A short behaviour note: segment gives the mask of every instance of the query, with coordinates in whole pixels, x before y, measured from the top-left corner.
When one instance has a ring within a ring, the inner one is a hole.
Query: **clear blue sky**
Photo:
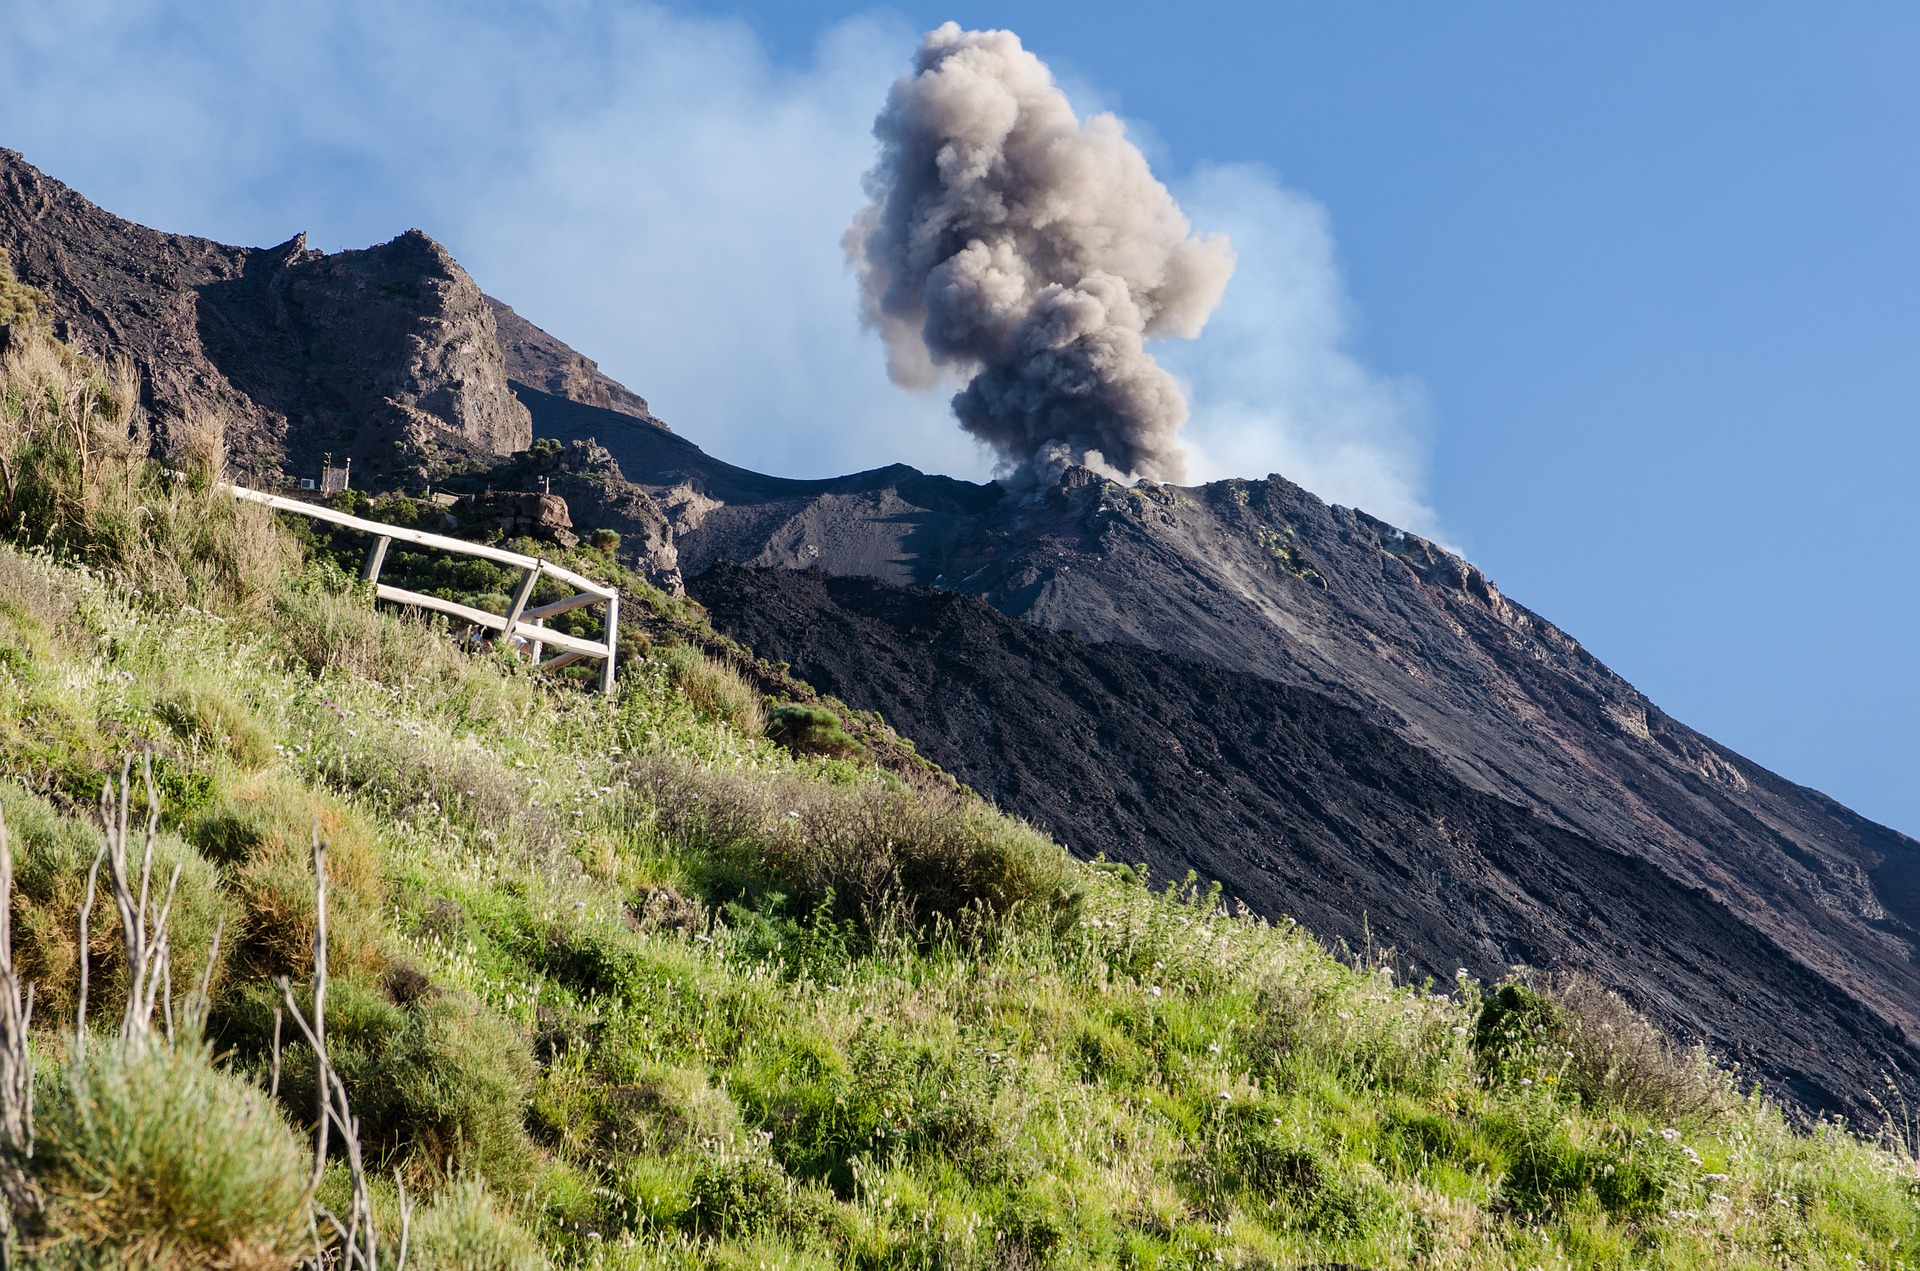
[[[1920,833],[1920,687],[1912,485],[1920,453],[1920,7],[1888,4],[1029,4],[895,5],[849,35],[855,3],[689,3],[619,39],[596,35],[614,0],[463,6],[457,24],[383,35],[402,21],[367,3],[354,23],[311,5],[284,29],[240,3],[214,5],[233,33],[165,3],[26,3],[0,18],[0,140],[115,210],[173,229],[264,243],[308,227],[324,246],[358,245],[417,223],[447,241],[485,284],[626,377],[685,433],[731,459],[794,472],[815,458],[899,451],[924,466],[968,467],[936,407],[833,395],[878,364],[876,347],[786,343],[775,305],[729,304],[652,326],[647,299],[595,290],[623,261],[662,296],[727,293],[724,272],[688,273],[704,233],[756,199],[793,198],[782,224],[814,244],[857,202],[858,146],[816,139],[871,113],[917,31],[945,19],[1014,28],[1082,103],[1121,113],[1177,192],[1212,165],[1261,164],[1283,190],[1322,210],[1348,316],[1338,349],[1413,402],[1373,444],[1400,446],[1435,526],[1516,598],[1560,624],[1672,713],[1752,758],[1911,833]],[[680,328],[744,331],[759,351],[753,376],[717,374]],[[819,269],[778,288],[800,313],[851,313],[822,243]],[[740,105],[633,151],[605,139],[647,128],[709,93]],[[552,73],[521,77],[449,30],[513,45]],[[833,174],[815,218],[799,193],[808,170]],[[713,59],[634,65],[667,44]],[[92,93],[56,118],[45,92]],[[514,169],[473,198],[473,169]],[[577,193],[581,168],[627,177]],[[766,384],[777,405],[734,393],[740,379]],[[558,213],[539,194],[564,182],[577,191]],[[742,244],[778,238],[741,212]],[[426,85],[404,106],[384,98],[401,81]],[[735,133],[786,137],[754,152]],[[529,245],[530,231],[591,250]],[[742,247],[740,269],[778,269]],[[471,74],[434,69],[472,54]],[[250,81],[233,58],[270,66]]]

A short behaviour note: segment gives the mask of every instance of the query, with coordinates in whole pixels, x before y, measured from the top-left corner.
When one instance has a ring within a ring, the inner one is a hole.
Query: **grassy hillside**
[[[1912,1152],[1827,1126],[1797,1131],[1768,1103],[1666,1046],[1612,999],[1586,985],[1401,984],[1384,959],[1332,955],[1299,929],[1225,911],[1210,894],[1072,862],[1046,839],[938,780],[876,769],[862,746],[784,747],[765,738],[767,707],[696,648],[655,645],[627,664],[612,700],[534,677],[509,652],[462,652],[446,631],[377,612],[345,574],[212,485],[218,451],[202,430],[171,478],[144,460],[124,381],[26,340],[8,352],[1,385],[0,798],[16,856],[14,943],[22,976],[37,985],[35,1153],[0,1153],[22,1240],[44,1266],[287,1267],[312,1256],[307,1194],[316,1064],[304,1042],[273,1048],[277,975],[306,1010],[315,912],[311,836],[328,841],[329,1054],[353,1103],[383,1240],[397,1242],[404,1185],[412,1267],[1740,1266],[1895,1267],[1920,1261],[1920,1212]],[[160,808],[159,871],[182,879],[170,918],[180,1027],[171,1043],[115,1044],[127,977],[113,905],[96,905],[90,927],[92,1041],[74,1046],[80,900],[100,839],[96,800],[128,752],[151,753]],[[337,1145],[317,1199],[341,1213],[351,1184]],[[188,1020],[193,979],[212,955],[203,1045]]]

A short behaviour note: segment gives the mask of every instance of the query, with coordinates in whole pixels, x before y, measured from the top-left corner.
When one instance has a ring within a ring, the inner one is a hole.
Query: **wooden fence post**
[[[370,583],[377,583],[387,550],[391,541],[390,537],[381,536],[376,538],[369,550],[362,574],[363,581]]]
[[[620,600],[617,591],[606,599],[605,635],[606,655],[603,665],[602,692],[609,695],[613,692],[615,679],[615,667]]]
[[[500,638],[511,647],[514,634],[514,627],[519,622],[541,573],[541,567],[537,566],[527,569],[505,616],[505,623]]]

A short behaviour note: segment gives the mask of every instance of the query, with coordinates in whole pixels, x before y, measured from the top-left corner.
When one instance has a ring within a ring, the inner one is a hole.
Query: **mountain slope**
[[[1128,490],[1080,471],[1035,499],[895,468],[814,483],[767,479],[712,460],[684,442],[669,454],[655,438],[606,431],[604,416],[570,405],[565,426],[574,434],[600,433],[631,479],[649,488],[672,519],[680,568],[690,576],[721,560],[939,586],[976,594],[1007,614],[1091,640],[1135,645],[1301,689],[1347,707],[1435,758],[1461,786],[1515,806],[1602,849],[1651,865],[1676,887],[1702,891],[1775,950],[1780,975],[1808,974],[1865,1009],[1877,1023],[1844,1039],[1804,1032],[1810,1054],[1769,1067],[1791,1086],[1800,1070],[1915,1072],[1919,1028],[1920,846],[1770,772],[1673,720],[1549,622],[1505,598],[1477,569],[1440,549],[1352,509],[1330,507],[1282,478]],[[998,761],[1018,768],[1050,740],[1044,730],[999,729]],[[1704,980],[1670,1022],[1708,1018],[1713,991]],[[847,686],[835,692],[895,714],[904,698]],[[1374,916],[1380,940],[1410,946],[1420,935]],[[1124,851],[1124,837],[1076,840],[1077,849]],[[1222,879],[1240,893],[1257,890],[1240,865]],[[1519,922],[1494,937],[1524,946],[1531,933]],[[537,428],[553,427],[559,410],[533,405]],[[1215,845],[1236,833],[1225,821],[1200,836]],[[1807,1093],[1812,1107],[1846,1095]],[[716,617],[747,632],[737,611]]]
[[[689,582],[716,624],[821,689],[863,709],[878,710],[936,763],[1082,853],[1147,864],[1160,879],[1196,871],[1262,913],[1289,915],[1320,935],[1357,948],[1391,942],[1414,970],[1447,981],[1457,965],[1496,978],[1512,963],[1580,968],[1630,990],[1639,1005],[1675,1034],[1699,1041],[1809,1109],[1870,1115],[1863,1093],[1881,1088],[1877,1056],[1912,1080],[1911,1056],[1899,1033],[1699,888],[1465,783],[1437,759],[1356,711],[1310,691],[1127,644],[1093,644],[1007,617],[977,599],[948,592],[900,589],[868,579],[721,565]]]
[[[644,400],[599,372],[596,365],[483,293],[448,251],[417,229],[365,250],[325,254],[307,249],[304,234],[272,248],[246,248],[156,231],[113,216],[11,152],[0,149],[0,241],[23,280],[49,294],[60,338],[79,351],[130,359],[141,373],[143,400],[164,441],[175,422],[196,415],[222,419],[239,468],[260,478],[315,475],[324,456],[354,460],[366,485],[488,464],[527,447],[533,437],[529,417],[509,382],[531,384],[654,424]]]
[[[241,469],[261,479],[312,472],[321,454],[355,458],[356,485],[376,488],[453,477],[473,489],[558,489],[569,499],[575,530],[620,529],[626,556],[666,587],[721,560],[960,590],[1033,625],[1237,675],[1276,712],[1339,709],[1431,767],[1448,800],[1489,800],[1588,863],[1538,901],[1563,935],[1581,920],[1579,878],[1618,859],[1655,872],[1643,887],[1663,895],[1698,894],[1736,921],[1785,983],[1816,980],[1779,1029],[1819,1055],[1770,1063],[1785,1081],[1804,1068],[1810,1106],[1857,1105],[1835,1086],[1882,1067],[1912,1073],[1920,1027],[1920,849],[1911,841],[1752,764],[1667,716],[1550,623],[1508,600],[1469,563],[1352,509],[1331,507],[1282,479],[1126,489],[1079,470],[1029,497],[894,466],[818,482],[776,479],[716,460],[670,431],[587,359],[487,297],[441,247],[417,231],[365,251],[321,255],[300,241],[253,250],[145,229],[109,215],[8,152],[0,152],[0,240],[24,281],[48,293],[57,330],[81,349],[132,360],[160,432],[196,412],[223,417]],[[1410,867],[1437,849],[1410,828],[1433,810],[1414,800],[1351,813],[1287,804],[1305,842],[1322,836],[1352,852],[1352,905],[1323,896],[1322,930],[1347,931],[1364,908],[1380,940],[1440,958],[1427,907],[1391,905],[1393,851]],[[1131,855],[1133,842],[1185,843],[1180,860],[1219,863],[1224,883],[1275,913],[1313,898],[1292,858],[1245,860],[1231,800],[1173,818],[1170,801],[1141,798],[1132,823],[1074,829],[1076,849]],[[1675,947],[1657,976],[1618,967],[1613,982],[1659,1007],[1667,1020],[1719,1037],[1714,991]],[[975,756],[1005,777],[1039,771],[1056,740],[1044,720],[1016,713]],[[1561,947],[1536,935],[1530,905],[1490,898],[1486,926],[1462,957]],[[1482,850],[1489,897],[1530,895],[1526,861]],[[1245,799],[1310,773],[1247,758]],[[926,744],[974,745],[958,720],[929,717]],[[1868,1023],[1839,1027],[1822,1003],[1836,993]],[[1764,1033],[1725,1037],[1728,1050],[1760,1055]],[[873,686],[841,696],[875,703],[908,690]],[[1180,712],[1175,675],[1153,709]],[[1372,860],[1356,847],[1371,834],[1386,856]],[[533,436],[577,445],[525,450]]]

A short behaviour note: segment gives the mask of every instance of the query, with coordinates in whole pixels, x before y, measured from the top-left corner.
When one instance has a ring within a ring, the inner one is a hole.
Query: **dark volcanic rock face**
[[[531,419],[510,388],[492,308],[464,270],[433,240],[415,230],[378,247],[329,255],[308,251],[301,236],[276,248],[248,249],[154,231],[110,215],[8,151],[0,151],[0,239],[22,279],[48,293],[57,334],[83,352],[131,358],[141,372],[145,401],[163,441],[170,422],[200,413],[224,419],[237,468],[264,478],[282,470],[308,475],[324,453],[355,460],[360,472],[398,476],[512,453],[531,441]]]
[[[722,629],[854,707],[879,710],[927,756],[1007,808],[1038,823],[1081,854],[1149,864],[1160,879],[1196,871],[1265,914],[1289,914],[1325,939],[1392,944],[1413,967],[1447,981],[1457,965],[1494,977],[1512,963],[1584,968],[1616,985],[1675,1033],[1701,1041],[1808,1108],[1866,1114],[1882,1067],[1913,1080],[1920,1070],[1901,1032],[1711,895],[1643,858],[1599,843],[1537,812],[1475,788],[1435,757],[1359,711],[1318,693],[1133,645],[1091,643],[1008,618],[975,598],[848,577],[721,565],[688,584]]]

